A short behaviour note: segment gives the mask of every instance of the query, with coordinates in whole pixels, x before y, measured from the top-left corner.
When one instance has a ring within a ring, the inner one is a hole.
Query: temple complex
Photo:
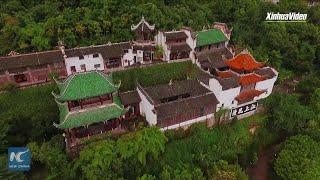
[[[60,42],[58,50],[49,51],[26,54],[19,54],[12,52],[9,56],[0,57],[0,85],[9,82],[14,82],[20,87],[50,82],[49,73],[55,73],[58,77],[56,81],[60,92],[53,93],[60,110],[60,122],[54,126],[65,131],[67,145],[71,147],[79,143],[82,139],[107,132],[118,132],[125,131],[124,123],[130,119],[143,118],[150,126],[157,126],[162,130],[183,128],[197,122],[206,122],[211,125],[216,124],[215,113],[221,110],[225,110],[224,118],[228,120],[235,118],[241,119],[257,112],[260,100],[265,98],[271,94],[278,75],[277,71],[263,62],[259,62],[245,49],[239,52],[229,45],[232,30],[224,23],[215,23],[210,27],[201,31],[194,31],[190,28],[184,27],[179,30],[166,31],[162,30],[157,31],[155,26],[142,17],[138,23],[131,26],[132,32],[135,36],[135,40],[126,42],[112,43],[67,49]],[[127,68],[134,68],[147,64],[176,62],[179,61],[192,61],[199,69],[196,79],[190,79],[147,87],[140,85],[138,81],[134,90],[126,92],[118,92],[120,84],[114,84],[112,77],[112,71],[123,70]]]

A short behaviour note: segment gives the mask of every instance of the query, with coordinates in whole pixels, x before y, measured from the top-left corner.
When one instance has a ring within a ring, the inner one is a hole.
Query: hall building
[[[118,92],[120,84],[114,84],[111,76],[99,71],[90,71],[88,72],[78,72],[71,75],[64,81],[55,80],[59,89],[59,93],[52,92],[53,96],[54,96],[60,111],[60,120],[59,124],[54,124],[54,126],[65,131],[65,135],[67,147],[70,148],[80,143],[81,139],[111,131],[123,131],[123,127],[121,126],[124,120],[124,115],[126,114],[126,110],[122,104]]]

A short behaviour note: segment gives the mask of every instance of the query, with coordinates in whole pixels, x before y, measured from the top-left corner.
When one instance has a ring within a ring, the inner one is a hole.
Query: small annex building
[[[60,114],[60,122],[57,124],[53,124],[58,128],[64,130],[66,139],[67,146],[71,147],[79,142],[81,138],[89,137],[93,135],[100,134],[112,130],[121,130],[121,124],[123,120],[123,116],[127,111],[121,103],[118,93],[118,91],[120,84],[114,84],[111,76],[106,75],[102,72],[95,71],[76,73],[69,76],[65,81],[61,82],[56,80],[60,94],[52,93],[54,96],[59,108]]]
[[[213,92],[208,89],[200,84],[197,80],[184,80],[182,81],[172,82],[168,84],[159,85],[150,87],[143,87],[138,84],[137,91],[141,99],[140,106],[141,114],[145,116],[147,121],[150,125],[154,125],[158,126],[161,130],[174,129],[180,127],[185,127],[194,123],[209,120],[213,120],[216,109],[218,102],[216,97]]]

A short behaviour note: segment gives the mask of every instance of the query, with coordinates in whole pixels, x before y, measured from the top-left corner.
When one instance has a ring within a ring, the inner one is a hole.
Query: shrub
[[[8,82],[4,83],[0,88],[0,91],[13,92],[14,92],[18,89],[18,85],[16,83],[12,82]]]

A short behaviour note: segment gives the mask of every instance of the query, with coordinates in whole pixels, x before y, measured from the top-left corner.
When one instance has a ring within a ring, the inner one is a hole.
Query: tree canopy
[[[280,152],[275,162],[275,170],[278,175],[284,179],[300,179],[304,180],[311,179],[320,179],[320,144],[309,137],[304,135],[298,135],[290,138],[284,143],[283,148]]]

